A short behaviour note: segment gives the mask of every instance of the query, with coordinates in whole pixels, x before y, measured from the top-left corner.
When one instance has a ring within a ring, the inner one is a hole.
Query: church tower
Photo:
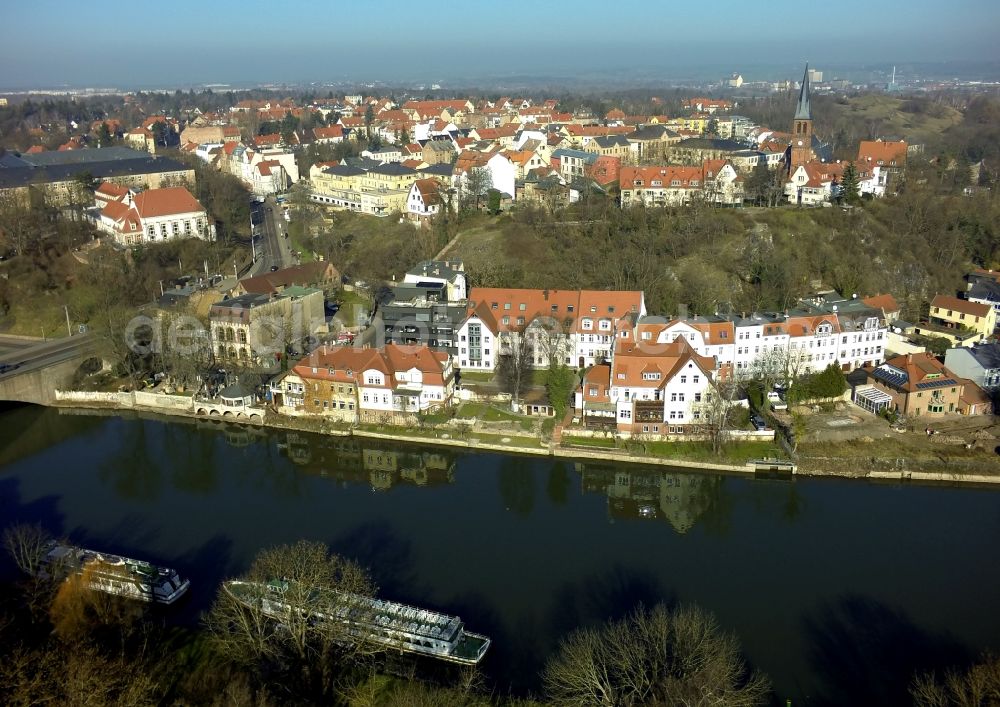
[[[792,132],[792,138],[790,150],[789,172],[794,171],[799,166],[813,159],[812,138],[813,132],[810,105],[810,85],[808,63],[806,65],[797,106],[793,121]]]

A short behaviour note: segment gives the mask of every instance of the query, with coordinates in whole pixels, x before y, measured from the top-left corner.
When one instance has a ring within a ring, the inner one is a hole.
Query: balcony
[[[634,411],[634,420],[637,422],[663,422],[664,416],[664,405],[663,401],[633,401]]]

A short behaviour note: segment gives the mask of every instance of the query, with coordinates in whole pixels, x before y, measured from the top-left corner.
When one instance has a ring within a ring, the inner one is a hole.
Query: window
[[[519,306],[519,311],[526,311],[526,304],[524,303],[520,303]]]
[[[681,377],[680,375],[680,383],[682,384],[686,384],[687,380],[687,376],[686,375],[682,375]]]

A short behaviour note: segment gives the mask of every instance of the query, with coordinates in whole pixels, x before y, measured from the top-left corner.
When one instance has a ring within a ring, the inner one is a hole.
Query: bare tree
[[[491,172],[485,167],[473,167],[466,173],[461,192],[461,206],[463,210],[473,209],[478,211],[493,185]]]
[[[945,673],[942,681],[933,673],[918,675],[909,689],[916,707],[991,707],[1000,703],[1000,658],[987,654],[981,661],[963,672],[952,670]]]
[[[346,623],[330,619],[342,608],[356,613],[366,611],[364,604],[357,603],[357,597],[373,597],[375,588],[368,574],[359,565],[331,553],[325,544],[300,540],[293,545],[283,545],[264,550],[257,556],[245,578],[245,592],[238,598],[225,589],[221,590],[205,621],[207,630],[222,654],[235,661],[246,664],[297,664],[304,679],[318,682],[328,687],[337,668],[343,661],[376,652],[380,648]],[[281,583],[280,599],[276,599],[271,585],[275,582]],[[276,600],[288,610],[280,609],[280,622],[275,616]]]
[[[733,707],[748,707],[765,703],[770,692],[769,679],[756,671],[750,672],[741,656],[739,643],[735,636],[722,631],[713,615],[694,607],[683,607],[671,612],[661,604],[650,610],[640,609],[624,620],[610,622],[598,629],[580,629],[562,641],[557,653],[545,666],[543,680],[548,695],[556,705],[629,705],[652,704],[672,706],[726,705]]]
[[[21,571],[32,577],[37,576],[53,539],[39,524],[19,524],[8,528],[4,531],[3,538],[4,547]]]
[[[49,578],[39,576],[43,561],[51,545],[52,538],[40,525],[19,524],[8,528],[4,531],[3,540],[4,547],[16,565],[25,575],[23,587],[26,604],[33,615],[37,618],[44,616],[49,609],[53,596],[53,585]]]
[[[534,362],[534,351],[526,330],[523,326],[519,329],[500,334],[500,345],[497,369],[499,379],[507,392],[512,395],[512,406],[515,410],[519,407],[520,397],[530,377]]]
[[[712,444],[713,453],[719,454],[730,440],[733,424],[734,411],[736,407],[735,401],[742,387],[742,376],[734,366],[725,380],[717,375],[712,384],[703,394],[701,401],[695,401],[692,406]]]

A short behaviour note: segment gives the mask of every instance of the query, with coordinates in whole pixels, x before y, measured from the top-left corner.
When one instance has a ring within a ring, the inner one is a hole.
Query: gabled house
[[[288,374],[272,383],[272,393],[278,409],[285,414],[316,416],[349,423],[412,424],[419,415],[451,404],[454,391],[454,374],[448,355],[432,351],[426,347],[388,345],[380,349],[359,349],[351,347],[322,347],[299,361]]]
[[[702,197],[703,187],[703,178],[702,167],[671,166],[633,167],[622,167],[619,180],[622,208],[638,205],[651,206],[676,206],[685,204]]]
[[[614,421],[614,429],[624,434],[658,436],[703,432],[709,419],[708,408],[711,404],[720,367],[715,359],[698,355],[684,338],[655,349],[634,341],[618,341],[610,364],[596,366],[589,371],[576,395],[576,412],[586,426],[608,428],[610,419]]]
[[[411,186],[406,202],[406,217],[420,225],[429,225],[430,221],[447,205],[442,190],[442,186],[438,180],[432,178],[416,179]]]
[[[185,187],[168,187],[137,192],[128,189],[119,200],[111,200],[110,189],[105,189],[99,198],[107,200],[101,209],[96,225],[99,230],[110,235],[121,245],[129,246],[187,237],[210,239],[214,236],[214,227],[209,224],[206,210]]]
[[[915,417],[936,416],[958,412],[966,383],[928,352],[894,357],[875,367],[862,368],[867,378],[867,385],[855,387],[854,401],[872,413],[888,407],[901,414]]]
[[[665,160],[669,147],[680,141],[680,135],[664,126],[655,124],[638,127],[632,132],[626,135],[627,140],[631,143],[634,149],[634,156],[637,161],[648,161]]]
[[[891,180],[901,174],[905,168],[908,149],[907,143],[903,141],[864,140],[859,143],[858,157],[855,163],[859,176],[861,193],[866,193],[876,197],[884,196]]]
[[[631,327],[623,325],[645,314],[644,296],[641,291],[538,290],[499,288],[471,288],[467,305],[468,317],[458,328],[459,342],[458,367],[479,370],[494,370],[501,356],[508,354],[515,343],[523,336],[528,338],[532,367],[545,368],[553,362],[573,367],[583,368],[610,359],[616,337],[627,337]]]
[[[638,152],[638,145],[633,144],[626,135],[618,134],[617,135],[597,136],[582,147],[586,151],[593,152],[602,156],[616,157],[625,162],[637,162],[636,156]]]
[[[838,193],[839,185],[842,179],[845,166],[843,163],[826,163],[815,160],[794,166],[785,185],[785,193],[788,203],[805,206],[818,206],[831,201]]]
[[[744,197],[744,179],[729,160],[721,159],[717,160],[706,160],[702,166],[702,180],[705,200],[710,203],[725,205],[733,205],[742,204]]]
[[[344,129],[342,125],[333,125],[328,127],[317,127],[312,130],[314,144],[335,144],[343,141],[345,137]]]
[[[981,388],[991,390],[1000,389],[1000,343],[996,342],[980,343],[973,347],[957,347],[948,350],[945,355],[945,366],[959,376],[971,381]]]
[[[962,299],[947,295],[936,295],[930,304],[929,319],[931,324],[944,329],[937,335],[947,335],[949,330],[972,333],[973,337],[965,340],[963,344],[967,346],[986,339],[992,335],[997,326],[997,312],[991,305]]]

